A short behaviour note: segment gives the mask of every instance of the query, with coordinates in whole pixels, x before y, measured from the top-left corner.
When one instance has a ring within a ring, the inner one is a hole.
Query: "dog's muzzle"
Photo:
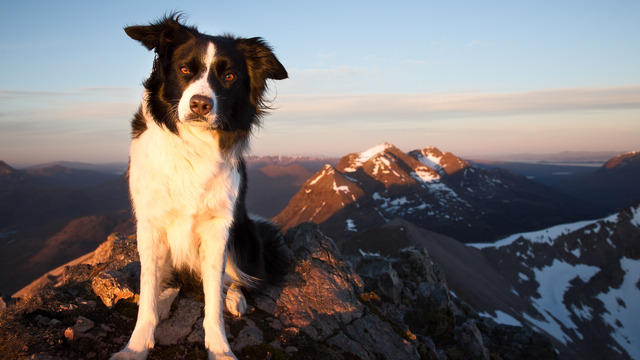
[[[207,96],[201,95],[195,95],[191,97],[189,105],[192,112],[200,117],[204,117],[211,113],[214,103],[213,99]]]
[[[196,126],[205,127],[211,129],[221,129],[221,126],[216,119],[212,111],[214,106],[214,100],[210,97],[203,95],[193,95],[190,100],[189,105],[191,111],[185,118],[185,123]]]

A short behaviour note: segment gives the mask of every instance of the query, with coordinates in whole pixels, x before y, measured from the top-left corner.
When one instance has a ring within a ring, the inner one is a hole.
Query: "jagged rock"
[[[394,331],[391,325],[377,316],[370,313],[366,305],[360,298],[364,291],[364,285],[361,279],[344,260],[331,240],[322,235],[314,224],[304,224],[287,232],[286,240],[291,249],[294,262],[294,271],[287,276],[285,286],[281,288],[272,287],[263,294],[256,297],[257,308],[275,315],[284,328],[296,328],[315,341],[326,341],[343,352],[366,358],[401,358],[406,359],[419,358],[415,344],[408,341]]]
[[[171,315],[169,318],[159,324],[156,330],[155,336],[158,344],[165,345],[175,344],[183,338],[192,333],[194,326],[198,320],[201,324],[203,318],[202,315],[202,311],[204,307],[204,303],[195,300],[184,298],[180,298],[176,300],[177,304],[177,308]]]
[[[378,294],[397,305],[400,303],[403,288],[403,284],[397,273],[393,268],[392,263],[378,256],[367,256],[357,263],[356,272],[361,276],[368,288],[378,289]]]
[[[76,319],[76,323],[73,327],[74,330],[83,333],[87,332],[95,326],[95,323],[89,319],[83,316],[79,316],[77,320]]]
[[[256,326],[255,322],[249,319],[245,319],[246,325],[239,333],[234,342],[233,347],[233,351],[239,351],[249,346],[255,346],[264,343],[264,339],[262,331]]]
[[[536,359],[554,359],[558,357],[557,353],[553,348],[549,346],[549,340],[539,333],[534,331],[528,327],[519,327],[508,325],[495,323],[492,319],[480,319],[476,324],[481,333],[485,334],[486,345],[490,352],[499,354],[503,360]]]
[[[371,357],[366,349],[360,344],[347,336],[341,331],[339,331],[338,334],[327,340],[327,342],[343,351],[353,355],[360,359],[367,360],[371,359]]]
[[[256,297],[257,308],[274,314],[284,327],[296,327],[314,339],[324,339],[333,334],[341,326],[361,317],[364,306],[356,296],[363,291],[363,282],[344,261],[331,240],[323,236],[308,224],[294,229],[287,233],[294,260],[294,271],[287,275],[285,287],[280,288],[272,287]]]
[[[408,326],[410,332],[414,333],[419,341],[419,349],[424,357],[431,359],[457,358],[487,360],[492,356],[504,359],[553,359],[558,358],[550,342],[538,334],[537,338],[529,328],[511,327],[506,333],[513,337],[505,338],[500,330],[500,326],[491,320],[482,318],[466,304],[451,294],[446,282],[444,274],[431,261],[427,249],[411,246],[398,251],[396,256],[383,257],[367,255],[362,257],[349,257],[350,261],[365,280],[368,290],[382,294],[388,294],[390,283],[384,281],[384,272],[392,269],[403,287],[399,301],[391,301],[388,296],[382,296],[383,301],[376,305],[379,312],[396,321],[396,326]]]
[[[79,316],[76,321],[75,326],[67,328],[64,332],[64,337],[70,341],[79,339],[81,337],[85,336],[85,334],[95,326],[94,322],[83,316]]]
[[[118,271],[103,271],[93,278],[92,283],[92,288],[96,295],[98,295],[106,306],[110,308],[121,299],[126,299],[133,298],[135,295],[134,291],[127,281],[125,275]]]
[[[346,326],[346,332],[347,336],[358,341],[361,347],[367,350],[368,358],[375,359],[379,357],[386,359],[402,358],[407,360],[420,358],[415,343],[412,343],[396,334],[393,328],[389,323],[381,321],[380,318],[374,315],[368,315],[359,319]]]
[[[431,261],[427,249],[413,246],[401,249],[400,250],[397,257],[398,261],[394,261],[393,265],[399,275],[404,278],[410,278],[413,282],[418,283],[424,282],[431,283],[441,283],[447,285],[445,277],[442,273]]]
[[[475,323],[475,321],[470,319],[466,321],[460,326],[455,326],[455,337],[464,347],[470,359],[489,360],[489,353],[484,344],[482,336]]]

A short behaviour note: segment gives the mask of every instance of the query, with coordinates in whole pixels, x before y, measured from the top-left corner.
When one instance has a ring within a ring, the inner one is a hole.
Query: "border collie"
[[[144,359],[154,344],[154,331],[160,319],[167,316],[171,304],[178,292],[174,289],[164,289],[176,272],[185,270],[202,280],[205,302],[204,339],[209,359],[236,359],[227,341],[223,319],[223,290],[227,288],[226,307],[233,314],[239,317],[247,308],[240,286],[254,287],[262,280],[275,280],[283,275],[286,267],[282,250],[283,240],[279,229],[267,221],[250,219],[245,208],[246,170],[242,155],[247,148],[252,129],[256,126],[267,108],[264,99],[268,79],[280,80],[288,77],[286,70],[273,53],[271,48],[260,38],[237,38],[229,35],[211,36],[201,33],[195,27],[183,25],[179,14],[172,14],[157,22],[146,26],[125,27],[125,33],[156,53],[152,71],[145,83],[142,104],[132,120],[132,138],[130,149],[129,183],[132,201],[137,221],[137,237],[141,266],[139,310],[135,328],[127,345],[123,350],[113,355],[111,359]]]

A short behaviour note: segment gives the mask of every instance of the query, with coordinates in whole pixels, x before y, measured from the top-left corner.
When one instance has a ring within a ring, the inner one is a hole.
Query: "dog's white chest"
[[[235,164],[225,161],[220,153],[215,134],[185,130],[178,136],[163,129],[154,124],[148,124],[149,128],[137,139],[132,140],[130,152],[130,185],[134,209],[139,220],[149,221],[155,229],[164,229],[175,265],[186,263],[194,263],[192,259],[198,256],[198,239],[193,232],[201,220],[216,218],[231,222],[240,183],[240,175]]]

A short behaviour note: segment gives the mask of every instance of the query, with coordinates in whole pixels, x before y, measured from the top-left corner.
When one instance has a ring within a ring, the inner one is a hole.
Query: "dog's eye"
[[[224,79],[225,79],[226,82],[233,82],[236,78],[235,74],[231,73],[227,73],[229,74],[226,74]]]
[[[190,74],[190,71],[188,67],[184,66],[182,66],[181,68],[180,66],[180,71],[184,74]]]

